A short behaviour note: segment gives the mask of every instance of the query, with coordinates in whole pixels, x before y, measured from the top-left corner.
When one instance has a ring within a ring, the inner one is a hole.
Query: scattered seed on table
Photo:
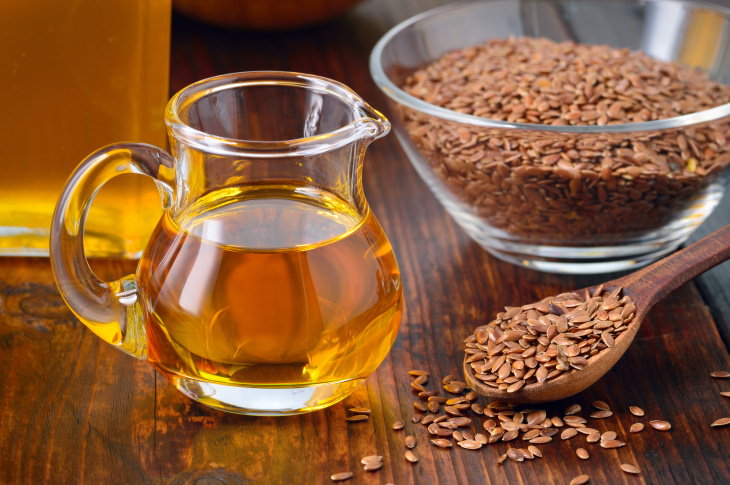
[[[649,425],[653,428],[657,430],[663,431],[667,431],[671,429],[671,425],[669,422],[662,420],[650,420]]]
[[[346,418],[345,417],[346,421],[351,422],[356,422],[365,421],[369,419],[369,416],[365,414],[356,414],[358,415],[353,415]]]
[[[575,452],[578,457],[583,460],[586,460],[590,458],[588,451],[583,448],[577,448]]]
[[[622,463],[620,466],[621,470],[625,472],[625,473],[634,474],[640,474],[640,472],[639,468],[635,465],[626,463]]]
[[[617,432],[612,430],[610,430],[601,434],[601,436],[600,440],[602,441],[606,441],[615,440],[617,437]]]
[[[477,450],[481,448],[483,445],[479,441],[473,440],[464,440],[457,442],[457,445],[465,449],[473,450]]]
[[[447,439],[442,438],[439,438],[435,439],[431,439],[431,443],[436,446],[440,448],[449,448],[453,446],[453,442]]]
[[[398,431],[398,430],[402,430],[404,428],[404,424],[403,421],[399,420],[392,424],[392,429]]]
[[[605,411],[609,411],[610,409],[609,405],[605,402],[600,400],[595,400],[592,404],[596,409]]]
[[[330,477],[331,481],[335,482],[347,480],[353,477],[353,472],[347,471],[348,472],[343,472],[332,474]]]
[[[589,443],[594,443],[600,441],[600,435],[599,431],[594,433],[588,434],[586,437],[586,441]]]
[[[571,480],[569,485],[583,485],[589,482],[590,480],[590,476],[586,474],[582,474],[575,477]]]
[[[577,432],[579,432],[586,435],[597,434],[601,435],[600,434],[600,433],[597,429],[588,427],[583,427],[579,428],[575,428]]]
[[[630,406],[629,409],[631,413],[635,416],[639,417],[643,417],[645,414],[644,410],[640,407],[636,406]]]
[[[496,460],[498,464],[503,464],[503,463],[507,458],[507,454],[505,453],[501,455],[496,459]]]
[[[379,455],[368,455],[361,458],[361,464],[365,465],[370,464],[381,462],[383,461],[383,456]]]
[[[710,373],[710,377],[721,379],[725,379],[730,378],[730,372],[726,371],[714,371]]]
[[[730,391],[726,392],[720,392],[720,395],[726,397],[730,398]]]
[[[641,432],[644,428],[644,424],[640,422],[636,423],[633,423],[630,428],[629,431],[632,433],[636,433]]]
[[[423,370],[416,369],[408,371],[408,374],[415,377],[425,376],[429,376],[430,375],[427,371]]]
[[[407,435],[404,439],[405,446],[410,449],[414,448],[417,445],[415,437],[411,435]]]
[[[369,408],[359,407],[353,407],[348,409],[348,411],[354,414],[371,414],[371,410]]]
[[[578,430],[575,428],[570,427],[563,430],[560,435],[560,438],[564,440],[570,439],[578,434]]]
[[[589,417],[595,419],[602,419],[607,418],[613,416],[613,412],[609,410],[600,410],[590,414]]]
[[[405,451],[404,456],[407,461],[411,463],[417,463],[419,459],[417,455],[411,450],[410,449]]]
[[[524,455],[519,448],[511,448],[507,450],[507,457],[512,460],[517,462],[521,462],[524,461]]]
[[[528,451],[529,451],[535,456],[542,458],[543,456],[542,451],[537,447],[533,445],[529,445],[528,447]]]
[[[579,413],[582,409],[582,407],[578,404],[572,404],[574,405],[570,405],[564,412],[564,415],[573,415]]]
[[[552,437],[548,436],[539,436],[541,437],[534,438],[528,441],[532,444],[543,444],[548,443],[552,441]]]
[[[612,449],[617,448],[625,446],[626,443],[622,441],[618,440],[608,440],[610,441],[605,441],[600,443],[601,448]]]
[[[724,417],[716,420],[712,422],[710,426],[713,427],[720,427],[730,425],[730,417]]]

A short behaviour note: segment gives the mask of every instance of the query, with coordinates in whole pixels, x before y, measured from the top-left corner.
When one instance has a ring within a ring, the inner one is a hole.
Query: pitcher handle
[[[55,280],[62,297],[76,316],[95,334],[124,352],[139,358],[146,358],[146,341],[144,309],[139,301],[138,287],[135,275],[129,275],[112,282],[106,282],[98,278],[91,269],[84,254],[83,239],[84,228],[92,201],[101,187],[115,176],[123,174],[143,174],[154,180],[160,192],[163,207],[168,208],[172,199],[172,188],[160,175],[166,168],[172,169],[172,157],[165,151],[151,145],[130,143],[112,145],[99,149],[82,161],[69,178],[53,214],[50,238],[50,259]]]

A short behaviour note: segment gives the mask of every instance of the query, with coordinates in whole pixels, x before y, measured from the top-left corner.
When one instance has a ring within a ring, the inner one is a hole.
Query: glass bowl
[[[389,98],[391,117],[398,138],[415,169],[455,221],[479,244],[499,259],[543,271],[563,273],[598,273],[620,271],[643,265],[677,248],[708,216],[721,199],[729,178],[730,154],[730,103],[671,118],[620,124],[560,126],[495,120],[450,110],[412,96],[401,88],[410,74],[451,51],[481,44],[489,40],[523,36],[639,50],[660,61],[674,61],[701,69],[714,81],[730,85],[730,10],[684,1],[572,0],[495,0],[452,4],[420,14],[392,28],[376,45],[370,57],[370,71],[376,83]]]

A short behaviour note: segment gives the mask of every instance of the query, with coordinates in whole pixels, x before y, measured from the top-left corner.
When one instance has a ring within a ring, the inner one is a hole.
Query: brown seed
[[[583,460],[586,460],[590,458],[588,451],[583,448],[577,448],[575,452],[578,457]]]
[[[729,397],[730,399],[730,392],[720,392],[720,395],[725,397]]]
[[[455,424],[458,427],[467,426],[472,424],[472,422],[471,418],[467,417],[452,417],[448,419],[448,422]]]
[[[607,440],[609,441],[604,441],[600,443],[601,448],[612,449],[617,448],[625,446],[626,443],[622,441],[618,440]]]
[[[587,421],[586,419],[580,416],[572,415],[566,415],[563,419],[564,422],[569,425],[572,426],[585,424]]]
[[[569,485],[583,485],[589,482],[590,480],[590,476],[586,474],[582,474],[575,477],[570,481]]]
[[[427,375],[422,375],[417,377],[411,382],[421,385],[425,385],[428,381],[429,376]]]
[[[633,423],[630,428],[629,431],[632,433],[636,433],[641,432],[644,428],[644,424],[639,422],[637,423]]]
[[[411,450],[409,449],[405,451],[404,456],[407,461],[411,463],[417,463],[419,459],[418,456]]]
[[[730,372],[728,371],[714,371],[710,373],[710,377],[721,379],[725,379],[730,378]]]
[[[456,394],[460,394],[465,388],[465,384],[458,381],[453,381],[443,386],[444,390],[445,390],[450,393]]]
[[[571,438],[577,435],[579,431],[575,428],[569,427],[570,428],[565,428],[561,433],[560,435],[561,439],[566,440]]]
[[[371,414],[371,410],[369,408],[361,407],[353,407],[348,409],[349,413],[360,414]]]
[[[496,459],[496,460],[498,464],[503,464],[503,463],[507,458],[507,454],[505,453],[501,455]]]
[[[348,471],[346,472],[341,472],[333,474],[330,477],[331,481],[335,482],[340,481],[348,480],[349,479],[354,475],[352,472]]]
[[[473,440],[464,440],[458,442],[457,445],[465,449],[474,450],[476,450],[480,449],[483,445],[479,441]]]
[[[504,433],[501,437],[502,441],[506,442],[511,441],[517,438],[519,434],[519,431],[515,430],[511,430]]]
[[[634,474],[640,474],[640,472],[639,468],[635,465],[626,463],[622,463],[620,466],[621,470],[625,472],[625,473]]]
[[[613,416],[613,412],[609,410],[600,410],[590,414],[590,417],[594,419],[602,419],[607,418]]]
[[[361,458],[361,464],[366,465],[370,465],[380,463],[384,462],[383,461],[383,456],[379,455],[369,455]]]
[[[710,426],[713,427],[720,427],[730,425],[730,417],[724,417],[716,420],[712,422]]]
[[[364,421],[369,419],[369,416],[365,414],[356,414],[358,415],[353,415],[346,418],[345,419],[346,421],[351,422],[357,422]]]
[[[671,425],[669,422],[661,420],[650,420],[649,425],[653,428],[657,430],[663,431],[667,431],[671,429]]]
[[[552,437],[548,436],[539,436],[528,441],[532,444],[542,444],[547,443],[552,441]]]
[[[413,370],[408,371],[408,374],[415,377],[426,376],[431,376],[428,372],[424,370],[415,369]]]
[[[601,441],[600,440],[600,435],[599,431],[594,433],[588,434],[586,437],[586,441],[589,443],[593,443]]]
[[[635,416],[639,417],[643,417],[645,414],[644,410],[640,407],[636,406],[630,406],[629,409],[631,413]]]
[[[427,404],[421,401],[414,401],[413,404],[414,409],[421,412],[426,412],[428,411]]]
[[[540,436],[541,430],[542,429],[533,429],[526,432],[522,435],[522,439],[526,441],[528,441],[539,436]]]
[[[520,449],[516,448],[511,448],[507,450],[507,457],[512,460],[517,462],[521,462],[524,461],[524,455]]]
[[[438,439],[431,439],[431,443],[436,446],[440,448],[449,448],[453,446],[453,444],[451,440],[440,438],[436,438]]]
[[[574,415],[578,413],[582,410],[582,407],[578,404],[572,404],[574,405],[570,405],[564,412],[564,415],[568,416],[569,415]]]
[[[404,428],[404,424],[403,421],[399,420],[397,421],[395,421],[392,425],[392,429],[395,430],[401,430]]]
[[[529,451],[535,456],[542,458],[543,456],[542,451],[537,447],[533,445],[529,445],[528,448]]]
[[[605,402],[600,400],[595,400],[592,404],[596,409],[605,411],[609,411],[610,409],[609,405]]]
[[[576,428],[577,431],[583,434],[587,435],[599,433],[600,434],[598,430],[594,428],[586,427],[582,427],[580,428]]]
[[[404,443],[406,447],[410,449],[415,447],[417,444],[415,437],[411,435],[407,435],[404,439]]]
[[[614,431],[607,431],[602,434],[601,433],[600,441],[608,441],[615,440],[617,437],[617,433]]]

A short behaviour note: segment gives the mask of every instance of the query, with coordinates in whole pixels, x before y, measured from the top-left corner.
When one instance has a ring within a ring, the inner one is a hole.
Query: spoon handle
[[[637,302],[641,301],[648,305],[647,310],[655,303],[671,292],[702,273],[725,261],[730,259],[730,225],[727,225],[685,248],[646,267],[619,279],[616,283],[626,288],[630,287],[632,296]]]

